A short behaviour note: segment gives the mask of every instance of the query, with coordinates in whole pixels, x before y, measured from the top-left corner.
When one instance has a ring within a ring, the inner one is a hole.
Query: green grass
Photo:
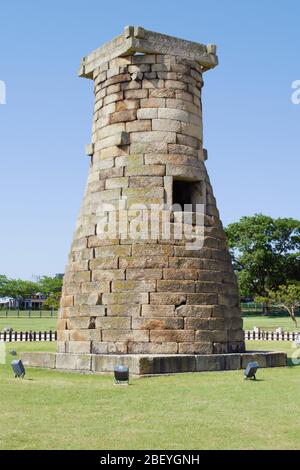
[[[273,330],[281,326],[285,331],[300,331],[300,319],[299,322],[299,327],[295,328],[294,324],[290,317],[272,316],[253,315],[245,316],[244,314],[243,319],[244,323],[243,326],[245,330],[251,329],[255,326],[267,330]]]
[[[56,329],[57,318],[0,318],[0,331],[7,327],[10,327],[14,329],[14,331],[47,331],[51,330],[55,331]]]
[[[111,376],[85,375],[35,369],[28,369],[25,379],[14,379],[9,365],[1,365],[0,369],[1,405],[0,449],[282,449],[299,449],[300,403],[298,398],[300,383],[300,366],[259,370],[257,382],[243,380],[242,371],[208,372],[132,380],[130,387],[114,386]],[[248,349],[271,349],[293,351],[290,342],[248,342]],[[55,345],[50,343],[21,343],[11,345],[19,351],[32,350],[54,350]]]

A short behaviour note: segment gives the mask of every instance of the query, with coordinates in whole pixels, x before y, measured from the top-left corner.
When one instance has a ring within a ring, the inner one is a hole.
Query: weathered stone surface
[[[130,342],[128,348],[128,352],[131,354],[176,354],[178,351],[178,344],[175,342],[163,342],[159,343],[141,342]],[[152,374],[152,370],[147,372]]]
[[[151,32],[139,27],[128,26],[124,33],[83,59],[80,75],[94,80],[95,100],[91,141],[89,154],[91,158],[88,179],[65,275],[58,329],[59,365],[72,369],[91,368],[92,355],[143,354],[192,355],[191,359],[145,359],[132,363],[136,370],[151,371],[192,371],[197,366],[194,355],[244,351],[244,342],[239,307],[238,289],[211,185],[205,168],[202,135],[201,91],[203,83],[202,74],[217,63],[214,46],[209,47]],[[204,204],[203,211],[204,229],[193,212],[189,222],[185,221],[183,237],[178,237],[179,213],[171,206],[181,202],[192,203],[192,211],[198,203]],[[150,223],[145,216],[155,203],[162,209],[153,216],[160,233],[149,233]],[[201,237],[202,249],[187,249],[187,242]],[[114,361],[96,363],[93,358],[93,363],[99,370],[111,368]],[[88,357],[86,363],[78,361],[77,356]],[[134,56],[135,51],[144,53]]]
[[[163,330],[151,330],[150,333],[150,340],[154,342],[178,342],[176,343],[183,342],[193,342],[195,337],[195,334],[193,330],[169,330],[165,329]]]
[[[198,277],[198,270],[196,269],[183,269],[165,268],[167,269],[163,269],[163,278],[167,280],[181,280],[179,279],[186,280],[196,280]]]
[[[69,318],[67,321],[67,329],[70,330],[76,330],[85,329],[89,328],[90,324],[90,317],[88,316],[80,316],[82,317],[77,317]]]
[[[130,373],[139,375],[140,370],[139,363],[139,358],[130,356],[114,356],[104,355],[98,354],[100,355],[92,355],[92,370],[96,372],[113,372],[115,367],[118,365],[125,365],[130,367]]]
[[[86,372],[91,370],[91,354],[65,354],[57,353],[56,356],[56,368],[64,370],[73,370],[84,371]]]
[[[186,318],[195,317],[201,319],[208,319],[211,317],[213,310],[213,306],[207,305],[182,305],[177,307],[176,306],[175,315],[177,316],[188,317]]]
[[[125,169],[125,175],[128,176],[164,176],[166,171],[164,165],[139,165],[141,166],[137,166],[127,167]]]
[[[100,341],[101,339],[101,330],[97,329],[82,329],[80,330],[70,330],[69,333],[70,341],[85,341],[83,342],[90,341]],[[62,352],[66,352],[64,351],[59,351]]]
[[[146,317],[137,317],[132,319],[132,329],[147,329],[151,330],[174,329],[183,329],[184,325],[183,320],[179,318],[161,317],[150,318]]]
[[[122,111],[116,112],[111,116],[110,121],[113,123],[117,123],[130,121],[134,121],[136,118],[136,110],[126,110]]]
[[[131,319],[128,317],[124,317],[110,316],[108,317],[98,317],[96,320],[96,328],[108,330],[106,329],[120,329],[129,330],[131,326]]]
[[[45,368],[49,368],[54,369],[56,366],[56,354],[54,353],[38,352],[33,353],[29,352],[23,352],[21,356],[24,366]]]
[[[186,293],[191,292],[195,292],[195,282],[191,280],[192,281],[186,280],[158,280],[157,283],[157,291],[160,292],[184,292]]]
[[[105,185],[106,189],[125,188],[127,188],[129,184],[129,179],[126,177],[116,177],[114,178],[110,178],[106,179],[106,181]]]
[[[201,355],[196,356],[196,361],[195,368],[196,372],[209,371],[225,370],[226,369],[225,362],[225,357],[223,356],[217,355],[213,355],[207,354],[209,355]]]
[[[129,303],[136,304],[147,304],[148,302],[148,294],[146,293],[139,293],[135,294],[134,292],[129,292],[131,293],[125,292],[127,293],[111,293],[103,294],[103,303],[108,305],[115,304],[125,304]]]
[[[126,131],[129,132],[134,132],[151,131],[151,120],[149,119],[144,119],[142,120],[136,120],[132,122],[127,122],[126,125]]]
[[[147,98],[148,96],[148,90],[144,89],[134,89],[132,90],[126,90],[124,93],[126,99],[138,99]]]
[[[186,303],[187,294],[186,296],[186,294],[167,292],[165,293],[150,293],[150,304],[155,305],[166,305],[179,306],[185,303]]]
[[[153,269],[149,268],[147,269],[126,269],[126,279],[130,280],[130,279],[134,280],[138,279],[143,280],[153,279],[157,280],[162,278],[162,269]]]
[[[129,291],[140,292],[154,292],[156,289],[156,282],[153,280],[117,280],[112,282],[112,292],[125,292]]]
[[[126,317],[128,316],[133,318],[137,316],[140,316],[141,309],[141,305],[137,304],[131,304],[127,303],[125,304],[118,304],[108,305],[106,308],[107,316],[117,316]]]
[[[141,314],[144,317],[170,317],[168,316],[174,317],[175,307],[174,305],[142,305],[142,309]]]
[[[144,132],[133,132],[130,134],[130,138],[131,142],[149,143],[156,142],[162,142],[169,143],[176,142],[176,133],[174,132],[163,131],[153,130],[154,131]]]
[[[93,281],[99,281],[97,280],[106,281],[110,281],[116,279],[125,279],[125,270],[123,269],[112,269],[108,270],[104,269],[102,270],[93,270],[92,273],[92,277]]]
[[[149,120],[154,119],[158,117],[158,112],[157,108],[142,108],[137,111],[137,118],[140,120]]]
[[[165,131],[180,132],[181,130],[181,122],[179,121],[174,120],[170,119],[153,119],[152,122],[152,129],[156,131]]]
[[[123,257],[119,259],[119,264],[120,268],[163,268],[168,266],[168,257],[158,256],[141,256]]]
[[[139,100],[135,99],[125,99],[116,103],[116,113],[115,113],[110,117],[111,122],[121,122],[124,120],[116,121],[114,119],[115,114],[117,114],[122,111],[123,112],[128,111],[128,113],[124,114],[125,118],[124,121],[131,121],[135,119],[136,119],[136,111],[139,107]]]
[[[141,99],[141,108],[161,108],[165,107],[166,103],[166,100],[163,98],[150,98],[146,99]]]
[[[110,329],[112,330],[103,330],[102,335],[103,341],[120,342],[118,341],[130,342],[128,341],[141,342],[148,342],[149,340],[149,331],[147,330],[129,330],[131,329],[126,330],[122,329],[120,330],[114,329],[116,330]]]
[[[183,352],[178,354],[177,350],[178,344],[166,342],[159,343],[139,342],[128,342],[128,353],[120,352],[111,352],[112,345],[116,349],[122,349],[122,343],[98,342],[92,342],[93,354],[39,353],[22,353],[21,357],[26,367],[49,367],[54,365],[57,369],[66,370],[75,370],[83,372],[109,373],[113,374],[116,365],[125,365],[129,367],[130,375],[155,375],[188,372],[194,372],[244,369],[247,361],[255,359],[262,364],[267,363],[272,366],[286,366],[286,354],[273,352],[256,352],[244,354],[214,354],[208,353],[202,354]],[[179,343],[179,348],[186,351],[193,346],[197,349],[197,343]]]
[[[67,346],[67,352],[71,354],[79,354],[90,353],[91,351],[91,341],[69,341],[68,345]]]

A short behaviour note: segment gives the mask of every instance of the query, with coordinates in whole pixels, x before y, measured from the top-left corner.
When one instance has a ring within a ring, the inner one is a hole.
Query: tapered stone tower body
[[[94,80],[95,100],[92,137],[88,150],[91,160],[86,190],[81,208],[65,275],[58,327],[58,353],[131,354],[213,354],[245,351],[237,285],[209,178],[205,166],[206,152],[203,148],[201,94],[204,72],[217,65],[216,48],[212,45],[206,46],[148,31],[138,27],[126,27],[124,33],[83,59],[79,76]],[[195,211],[196,204],[202,204],[204,215],[199,223],[193,219],[190,224],[194,234],[204,224],[201,248],[188,249],[186,237],[180,239],[174,235],[178,220],[178,211],[172,204],[192,204],[190,211]],[[145,214],[153,204],[162,206],[162,213],[154,217],[162,230],[153,237],[144,235],[150,224],[143,225]],[[101,231],[104,215],[109,225],[116,219],[118,231],[112,231],[105,238]],[[130,236],[132,227],[140,223],[140,238]],[[167,219],[170,223],[170,237],[163,236],[162,231]],[[127,216],[126,230],[120,233],[121,217]],[[142,205],[138,211],[135,204]]]

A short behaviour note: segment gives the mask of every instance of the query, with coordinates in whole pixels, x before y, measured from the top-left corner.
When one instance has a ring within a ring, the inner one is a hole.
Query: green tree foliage
[[[37,284],[38,292],[39,292],[47,296],[51,294],[59,293],[60,295],[62,288],[62,284],[63,280],[61,276],[56,276],[52,277],[48,276],[37,277]]]
[[[279,286],[287,284],[291,280],[300,281],[300,221],[290,218],[283,218],[275,219],[261,214],[257,214],[251,217],[242,217],[239,222],[235,223],[229,225],[226,230],[229,246],[233,259],[235,269],[239,281],[241,296],[261,296],[268,299],[270,290],[275,291]]]
[[[4,275],[0,275],[0,297],[10,297],[21,300],[32,296],[38,293],[45,295],[47,298],[44,304],[46,308],[58,308],[62,287],[62,277],[58,276],[51,277],[47,276],[38,277],[35,281],[30,281],[18,279],[11,279]]]
[[[28,297],[35,294],[37,286],[34,281],[30,281],[18,279],[12,279],[8,278],[4,275],[0,275],[0,296],[3,297],[8,296],[17,299],[22,299]]]
[[[54,292],[56,293],[51,293],[45,300],[43,306],[45,309],[49,309],[58,310],[60,302],[61,293],[59,292]]]
[[[269,291],[269,297],[273,303],[275,305],[284,309],[288,312],[297,328],[296,310],[300,307],[300,284],[289,284],[280,286],[276,291]]]
[[[39,292],[44,294],[47,297],[43,305],[47,309],[52,309],[57,310],[59,307],[60,300],[63,280],[61,276],[49,277],[51,276],[44,276],[39,278],[38,277]]]

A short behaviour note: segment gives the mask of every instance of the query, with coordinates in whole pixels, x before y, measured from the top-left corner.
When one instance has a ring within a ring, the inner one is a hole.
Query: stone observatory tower
[[[203,73],[217,65],[216,48],[213,44],[207,46],[130,26],[125,28],[124,33],[82,59],[80,76],[94,81],[95,102],[93,120],[92,143],[87,146],[90,163],[87,185],[75,232],[64,280],[58,328],[58,353],[81,354],[214,354],[240,352],[244,351],[244,337],[239,305],[239,294],[213,192],[205,166],[206,152],[203,148],[201,96]],[[190,216],[190,238],[201,234],[202,243],[198,246],[187,246],[187,236],[177,237],[175,233],[180,221],[178,208],[187,205]],[[153,234],[153,218],[160,230]],[[150,208],[161,208],[153,214],[150,218]],[[169,237],[165,233],[165,225],[169,225]]]
[[[240,313],[238,289],[211,185],[205,166],[206,152],[203,146],[201,96],[203,73],[217,65],[216,46],[203,45],[130,26],[122,34],[82,59],[80,76],[94,81],[95,100],[91,143],[87,145],[90,165],[86,189],[75,232],[64,280],[57,332],[57,353],[22,353],[24,365],[90,372],[113,372],[116,365],[128,365],[131,374],[140,375],[244,368],[249,361],[257,361],[260,367],[286,365],[285,353],[244,353],[244,335]]]

